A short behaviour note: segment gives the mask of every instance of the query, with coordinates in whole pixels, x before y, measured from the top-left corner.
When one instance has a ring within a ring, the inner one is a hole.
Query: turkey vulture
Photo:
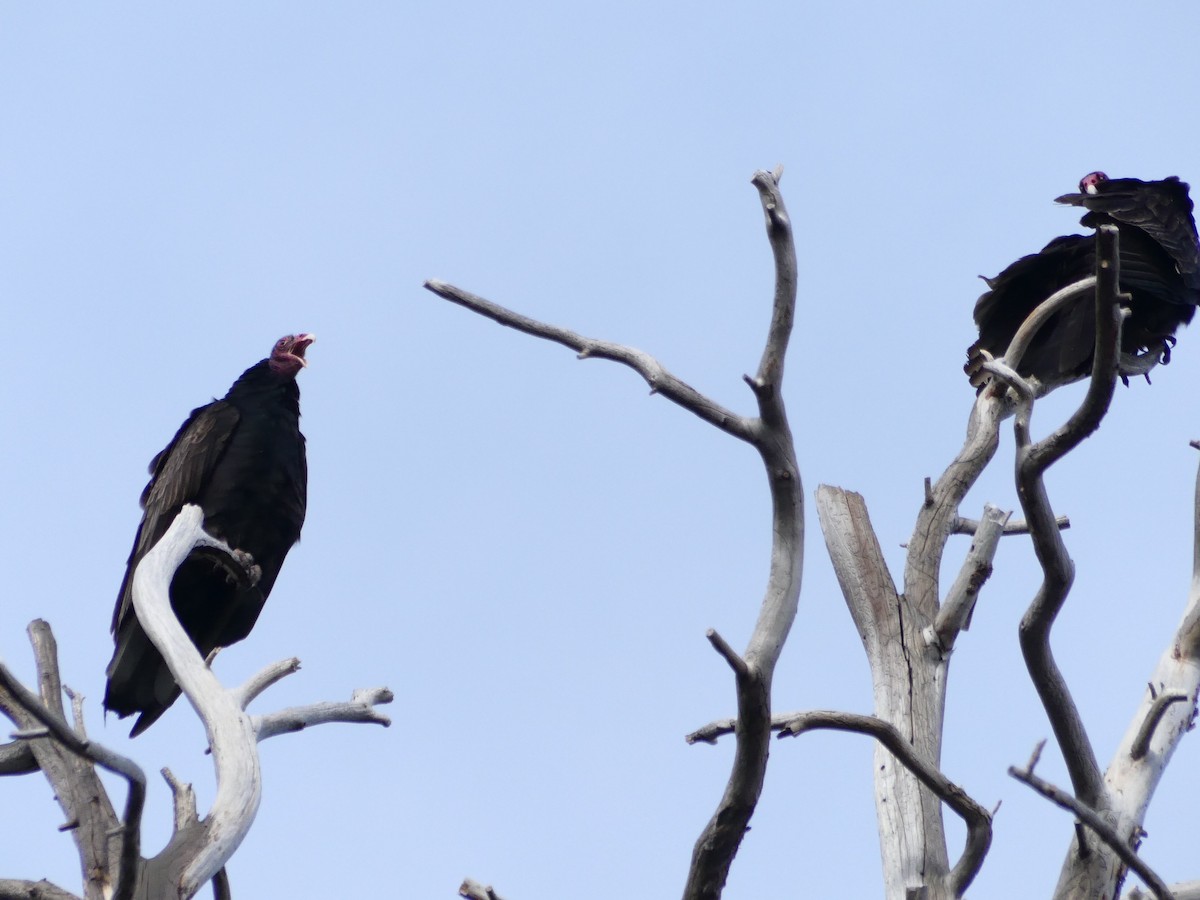
[[[1200,248],[1188,185],[1175,176],[1159,181],[1108,178],[1103,172],[1092,172],[1080,180],[1080,192],[1059,197],[1056,202],[1084,207],[1087,211],[1080,221],[1084,226],[1116,225],[1120,239],[1120,289],[1130,295],[1130,314],[1122,326],[1121,352],[1132,355],[1150,350],[1168,362],[1176,328],[1190,321],[1200,300]],[[984,350],[994,357],[1002,356],[1021,324],[1038,305],[1056,291],[1095,272],[1095,236],[1069,235],[1056,238],[1037,253],[1022,257],[986,283],[990,289],[977,300],[974,315],[981,337],[968,349],[966,369],[972,384],[980,388],[989,378],[982,368]],[[1017,367],[1019,374],[1037,381],[1044,391],[1086,377],[1091,371],[1094,342],[1094,306],[1091,294],[1079,297],[1045,323],[1035,336]]]
[[[202,656],[243,639],[252,629],[290,548],[298,539],[305,516],[307,472],[304,437],[299,430],[299,391],[295,377],[306,364],[305,352],[314,339],[310,334],[286,335],[275,344],[269,356],[245,371],[222,398],[192,411],[169,444],[150,463],[151,478],[140,498],[144,512],[127,565],[111,624],[116,648],[108,667],[104,706],[121,717],[141,712],[130,736],[137,736],[162,715],[181,693],[162,657],[142,629],[132,605],[132,583],[135,566],[161,538],[185,504],[198,504],[204,512],[204,529],[233,548],[250,554],[261,573],[255,585],[236,575],[210,553],[193,551],[175,573],[170,589],[172,608]]]

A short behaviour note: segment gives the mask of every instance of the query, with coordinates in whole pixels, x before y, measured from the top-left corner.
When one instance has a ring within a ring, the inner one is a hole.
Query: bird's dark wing
[[[1174,175],[1160,181],[1143,181],[1139,179],[1111,179],[1098,184],[1095,193],[1079,193],[1063,195],[1056,202],[1084,207],[1087,211],[1080,223],[1091,228],[1108,223],[1132,226],[1143,231],[1165,249],[1189,287],[1200,288],[1200,240],[1193,217],[1193,206],[1188,185]]]
[[[239,424],[240,415],[235,406],[223,400],[195,409],[170,442],[150,463],[151,478],[140,498],[144,512],[127,565],[112,623],[114,633],[127,614],[132,614],[130,588],[133,571],[144,555],[160,540],[184,504],[198,501]]]

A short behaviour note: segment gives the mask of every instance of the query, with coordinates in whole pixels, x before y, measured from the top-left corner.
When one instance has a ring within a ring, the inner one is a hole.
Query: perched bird
[[[1120,290],[1130,295],[1129,316],[1122,325],[1121,352],[1130,355],[1153,351],[1168,363],[1176,329],[1190,321],[1200,300],[1200,248],[1188,185],[1175,176],[1159,181],[1108,178],[1103,172],[1092,172],[1080,181],[1079,192],[1058,197],[1057,202],[1086,208],[1080,223],[1086,226],[1115,225],[1120,233]],[[1069,235],[1055,238],[1040,251],[1017,260],[994,278],[985,279],[990,290],[979,297],[973,314],[981,337],[968,348],[966,370],[973,385],[980,388],[990,377],[982,368],[985,350],[994,357],[1003,356],[1020,326],[1039,304],[1061,288],[1095,273],[1095,235]],[[1094,306],[1091,294],[1077,297],[1042,326],[1016,368],[1020,374],[1039,383],[1043,392],[1090,375],[1094,348]]]
[[[305,440],[299,429],[299,391],[295,377],[306,364],[305,352],[315,338],[309,334],[287,335],[275,343],[270,355],[245,371],[222,398],[192,411],[169,444],[150,463],[151,478],[140,498],[144,511],[117,600],[112,627],[116,647],[108,668],[104,707],[122,716],[141,713],[130,735],[137,736],[162,715],[181,693],[162,657],[142,629],[132,604],[132,576],[140,560],[159,541],[184,504],[198,504],[204,512],[204,529],[233,548],[250,554],[261,573],[256,585],[236,576],[210,553],[194,550],[177,570],[170,586],[171,604],[182,625],[202,656],[246,638],[254,625],[290,548],[298,540],[305,516],[307,476]]]

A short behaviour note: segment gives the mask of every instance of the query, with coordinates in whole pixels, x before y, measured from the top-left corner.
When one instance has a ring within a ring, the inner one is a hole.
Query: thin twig
[[[1031,765],[1024,769],[1013,766],[1009,767],[1008,774],[1031,787],[1037,792],[1062,808],[1074,813],[1094,834],[1117,854],[1125,865],[1136,873],[1160,900],[1172,900],[1173,894],[1162,879],[1146,864],[1120,835],[1090,806],[1035,775]]]
[[[715,629],[709,629],[706,633],[707,638],[714,648],[725,660],[738,677],[743,678],[749,676],[749,671],[745,661],[732,648]]]
[[[744,418],[728,410],[700,393],[665,369],[656,359],[641,351],[614,343],[587,338],[567,329],[534,320],[450,284],[430,279],[423,285],[433,293],[504,325],[533,336],[552,341],[576,350],[581,359],[596,358],[612,360],[630,367],[644,378],[653,392],[660,394],[731,435],[747,441],[751,440],[749,424]]]

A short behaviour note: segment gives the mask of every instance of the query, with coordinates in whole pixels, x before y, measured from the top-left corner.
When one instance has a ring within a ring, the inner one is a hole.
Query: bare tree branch
[[[285,709],[275,713],[253,717],[252,721],[258,742],[280,734],[297,732],[314,725],[338,722],[347,723],[375,723],[386,727],[390,726],[390,719],[373,709],[376,705],[390,703],[394,698],[392,692],[386,688],[354,690],[351,701],[338,703],[332,702],[317,703]]]
[[[296,656],[270,665],[257,673],[241,686],[234,690],[235,697],[242,709],[246,709],[250,703],[268,688],[283,678],[295,673],[301,668],[300,661]]]
[[[980,521],[962,516],[956,518],[955,523],[950,533],[961,535],[974,535],[979,527]],[[1010,520],[1003,527],[1002,536],[1029,534],[1029,525],[1023,520]],[[1071,524],[1068,516],[1058,516],[1055,522],[1060,529],[1069,529]]]
[[[1036,307],[1034,311],[1028,316],[1012,339],[1003,358],[1006,365],[1013,370],[1017,370],[1023,357],[1036,333],[1051,317],[1078,296],[1093,289],[1097,282],[1096,276],[1090,276],[1069,285],[1057,291]],[[1048,392],[1055,384],[1039,385],[1039,395]]]
[[[1150,708],[1143,720],[1130,750],[1130,757],[1135,761],[1143,758],[1148,751],[1155,731],[1171,705],[1175,703],[1191,700],[1188,694],[1177,691],[1160,694],[1153,698]]]
[[[224,867],[217,872],[212,881],[214,900],[232,900],[229,878],[227,873],[227,869]]]
[[[55,640],[48,624],[36,619],[27,629],[36,661],[41,698],[26,688],[4,667],[0,664],[0,707],[22,733],[30,735],[28,743],[38,765],[50,784],[69,825],[79,853],[84,895],[89,900],[110,900],[118,889],[124,890],[129,856],[122,852],[114,862],[110,857],[110,837],[115,834],[134,839],[133,861],[137,861],[136,840],[141,801],[133,782],[127,799],[126,818],[134,822],[130,828],[119,821],[103,786],[92,765],[92,759],[98,755],[117,768],[122,767],[121,758],[97,745],[86,743],[89,753],[81,754],[78,749],[85,744],[67,727],[62,702],[62,688]],[[72,743],[68,744],[57,739],[55,734],[61,734]]]
[[[15,741],[0,746],[0,776],[29,774],[38,771],[39,767],[32,751],[27,741]]]
[[[458,892],[460,896],[472,900],[503,900],[491,886],[485,886],[468,878],[462,882]]]
[[[1005,525],[1011,514],[988,504],[958,576],[947,593],[929,634],[934,641],[940,653],[947,654],[952,650],[959,632],[968,628],[973,610],[980,590],[992,572],[992,563]]]
[[[1187,604],[1174,635],[1161,655],[1139,705],[1105,772],[1107,803],[1103,811],[1114,820],[1117,832],[1132,836],[1139,834],[1155,791],[1175,751],[1193,723],[1200,686],[1200,470],[1195,481],[1193,574]],[[1084,857],[1078,853],[1078,841],[1064,864],[1057,895],[1067,897],[1083,892],[1112,891],[1122,875],[1120,857],[1102,847]],[[1170,698],[1187,697],[1188,703],[1176,703]]]
[[[725,655],[736,673],[738,716],[737,744],[730,777],[718,808],[696,841],[683,896],[687,900],[717,900],[762,791],[769,751],[771,687],[774,669],[797,611],[803,563],[804,505],[803,489],[782,395],[782,377],[787,343],[794,320],[796,297],[796,260],[793,234],[778,183],[780,168],[773,173],[757,171],[752,180],[760,195],[776,269],[775,297],[768,338],[756,378],[748,380],[758,402],[760,418],[749,423],[754,443],[766,468],[772,501],[773,537],[769,578],[759,615],[739,667],[732,655]]]
[[[961,897],[979,872],[991,842],[991,815],[961,788],[949,780],[934,763],[922,758],[894,726],[875,717],[832,711],[811,711],[797,714],[782,725],[779,736],[797,736],[808,730],[830,729],[854,732],[872,736],[881,743],[916,777],[961,817],[968,828],[966,845],[960,859],[951,870],[948,879],[948,886],[954,897]]]
[[[37,882],[13,879],[0,879],[0,900],[80,900],[77,896],[46,880],[41,880]]]
[[[511,327],[530,335],[555,342],[576,350],[580,359],[597,358],[619,362],[633,369],[647,381],[653,393],[659,393],[718,428],[742,440],[751,441],[748,421],[724,408],[671,374],[656,359],[641,351],[614,343],[586,338],[566,329],[531,319],[449,284],[431,279],[423,285],[433,293],[489,318],[507,327]]]
[[[1200,881],[1189,881],[1170,885],[1171,892],[1176,900],[1200,900]],[[1141,889],[1134,887],[1124,896],[1124,900],[1145,900],[1151,895],[1144,893]]]
[[[797,260],[791,224],[778,188],[783,172],[782,166],[778,166],[773,172],[757,171],[751,181],[759,191],[775,266],[775,293],[768,336],[755,381],[761,387],[770,386],[775,390],[782,386],[785,356],[794,322],[797,287]]]
[[[1029,429],[1032,405],[1018,412],[1014,426],[1017,442],[1017,489],[1043,575],[1043,582],[1020,624],[1020,642],[1030,676],[1043,704],[1067,766],[1076,796],[1089,807],[1103,807],[1106,795],[1096,757],[1066,683],[1053,658],[1049,638],[1053,622],[1065,602],[1075,572],[1055,520],[1042,478],[1047,468],[1096,430],[1112,399],[1116,379],[1121,316],[1120,308],[1118,235],[1115,226],[1101,226],[1096,234],[1097,264],[1095,299],[1096,340],[1092,376],[1083,402],[1066,423],[1038,443],[1031,445]]]
[[[145,796],[146,780],[141,768],[131,760],[101,745],[81,739],[51,710],[46,708],[37,697],[20,683],[4,665],[0,663],[0,681],[5,691],[15,698],[29,715],[38,721],[56,742],[76,755],[124,778],[129,785],[124,817],[119,829],[122,840],[118,870],[112,894],[113,900],[130,900],[135,886],[140,844],[140,825]]]
[[[779,733],[778,737],[797,736],[810,730],[837,730],[863,734],[874,737],[889,749],[898,760],[962,818],[968,829],[968,836],[962,857],[952,870],[948,882],[954,897],[961,897],[980,869],[991,842],[991,814],[949,779],[934,765],[923,759],[895,728],[877,717],[829,710],[810,711],[773,715],[771,728]],[[685,740],[690,744],[701,742],[715,744],[720,737],[735,732],[736,719],[721,719],[713,722],[686,736]]]
[[[132,594],[135,611],[146,633],[163,656],[171,672],[204,723],[213,755],[217,786],[213,805],[204,822],[203,836],[179,878],[179,892],[189,898],[214,877],[234,853],[254,820],[261,794],[261,776],[254,732],[249,717],[244,713],[233,693],[224,689],[203,660],[171,609],[169,587],[175,571],[195,547],[210,547],[229,555],[231,566],[236,564],[233,550],[202,531],[203,511],[196,505],[185,505],[163,537],[140,561],[134,573]]]
[[[716,812],[696,842],[684,895],[687,900],[714,900],[719,896],[762,789],[768,754],[770,730],[770,689],[774,668],[796,614],[802,569],[804,497],[781,389],[786,348],[794,320],[796,293],[796,256],[790,222],[778,185],[781,169],[755,173],[752,182],[759,192],[775,264],[775,297],[766,344],[756,377],[746,379],[758,402],[759,418],[748,418],[732,413],[666,371],[651,355],[620,345],[586,338],[565,329],[530,319],[448,284],[432,280],[425,283],[426,289],[504,325],[575,349],[581,358],[601,357],[632,367],[659,393],[727,433],[754,445],[766,468],[772,498],[773,542],[768,584],[757,621],[745,653],[738,657],[723,641],[713,643],[736,671],[739,718],[738,739],[731,776]]]
[[[1134,850],[1096,810],[1034,774],[1033,770],[1037,756],[1037,752],[1025,770],[1011,765],[1007,772],[1014,778],[1028,785],[1040,794],[1062,808],[1072,812],[1110,848],[1116,853],[1127,867],[1135,872],[1160,900],[1173,900],[1173,895],[1165,883],[1137,854]]]

